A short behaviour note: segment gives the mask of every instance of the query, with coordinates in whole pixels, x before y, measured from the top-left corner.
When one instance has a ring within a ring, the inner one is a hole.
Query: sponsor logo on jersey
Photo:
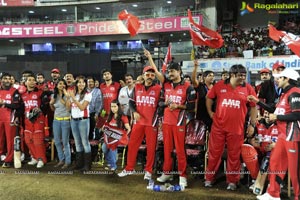
[[[115,88],[114,87],[110,87],[110,90],[114,92],[115,90]]]
[[[113,96],[113,94],[111,93],[105,93],[104,95],[103,93],[103,98],[112,98]]]
[[[24,101],[25,107],[28,108],[34,107],[38,107],[38,101],[34,100],[26,100],[28,101]]]
[[[240,108],[240,102],[239,100],[229,99],[224,99],[222,103],[222,107]]]
[[[138,104],[144,104],[155,105],[155,98],[150,96],[137,96],[136,101]]]
[[[275,112],[273,113],[276,115],[284,115],[286,111],[285,110],[284,108],[276,108]]]
[[[178,89],[177,92],[177,94],[183,94],[183,93],[182,89]]]
[[[300,102],[300,97],[294,97],[291,99],[291,103]]]
[[[226,93],[228,91],[226,89],[222,89],[221,88],[220,93]]]
[[[181,104],[182,98],[181,96],[171,95],[166,95],[166,99],[168,99],[168,101],[173,103],[180,104]]]
[[[9,95],[8,93],[5,98],[8,99],[12,98],[11,97],[10,93]]]
[[[151,90],[149,93],[149,95],[154,96],[155,96],[155,91]]]
[[[33,94],[35,95],[32,95],[32,99],[37,99],[38,98],[37,95]]]

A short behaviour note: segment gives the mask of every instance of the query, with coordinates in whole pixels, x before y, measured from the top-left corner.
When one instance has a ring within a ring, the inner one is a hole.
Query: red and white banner
[[[300,37],[295,35],[291,33],[288,33],[284,31],[277,30],[274,26],[270,25],[269,26],[269,37],[274,40],[278,42],[283,41],[291,50],[294,53],[299,57],[300,57]]]
[[[0,0],[0,7],[7,7],[22,6],[34,6],[34,0]]]
[[[39,24],[17,25],[0,25],[0,38],[26,38],[49,37],[58,37],[87,36],[104,35],[125,34],[129,33],[127,29],[124,25],[120,19],[115,21],[88,22],[83,23],[61,24]],[[164,32],[174,32],[178,31],[189,30],[189,21],[187,17],[169,17],[167,18],[155,18],[140,20],[141,24],[139,30],[139,34],[143,33]],[[192,18],[196,21],[202,21],[202,16],[201,15],[195,16]]]

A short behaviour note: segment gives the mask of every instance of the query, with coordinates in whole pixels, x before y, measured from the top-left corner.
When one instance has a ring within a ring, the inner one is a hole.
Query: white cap
[[[273,75],[275,78],[284,77],[297,81],[298,78],[300,77],[298,72],[292,69],[287,68],[285,69],[281,72],[278,74],[273,74]]]

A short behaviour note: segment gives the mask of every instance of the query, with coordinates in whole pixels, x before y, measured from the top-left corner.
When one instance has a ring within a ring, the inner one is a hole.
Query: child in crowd
[[[108,118],[102,129],[104,133],[104,143],[102,146],[102,150],[105,156],[107,164],[107,169],[111,169],[109,170],[114,171],[117,169],[117,148],[119,144],[126,145],[127,145],[128,141],[128,134],[131,130],[127,116],[123,115],[123,113],[119,103],[117,100],[113,100],[110,105],[110,112],[108,116]]]

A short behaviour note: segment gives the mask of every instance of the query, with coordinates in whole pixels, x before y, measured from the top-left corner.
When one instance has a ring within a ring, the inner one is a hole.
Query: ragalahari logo
[[[242,6],[240,10],[241,10],[240,15],[242,16],[246,14],[254,12],[254,10],[251,6],[250,8],[250,5],[243,1],[242,4]]]

